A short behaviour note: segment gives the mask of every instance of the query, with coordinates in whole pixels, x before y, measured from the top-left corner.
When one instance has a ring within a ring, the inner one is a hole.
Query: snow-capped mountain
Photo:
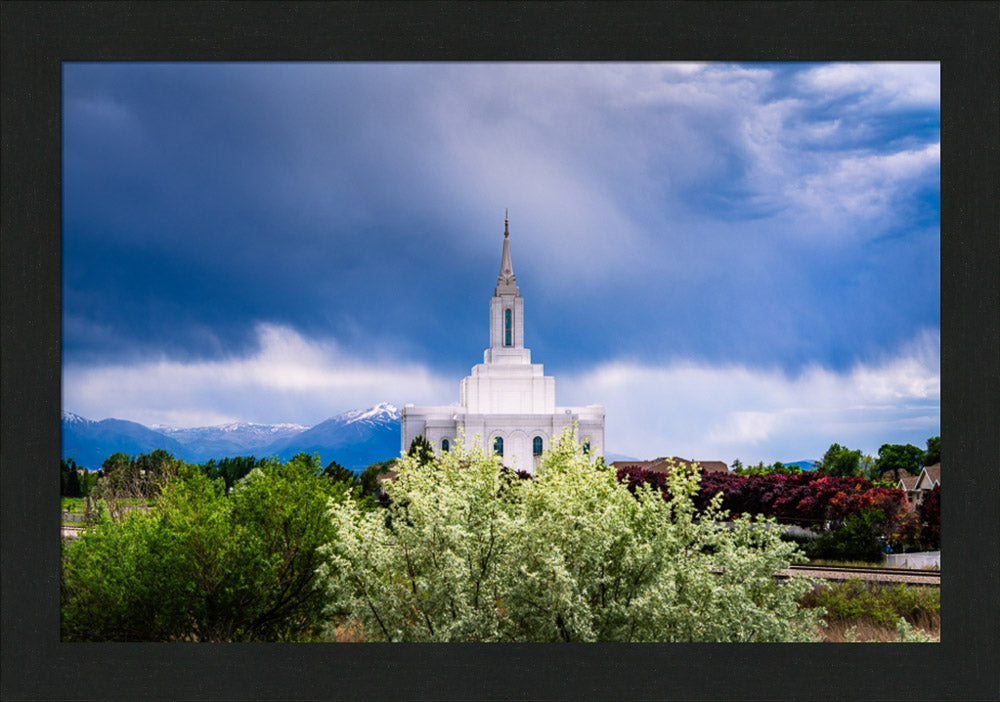
[[[390,422],[398,422],[400,418],[400,410],[388,402],[383,402],[365,410],[351,410],[343,413],[332,419],[335,420],[342,420],[344,424],[361,423],[376,426]]]
[[[123,420],[107,419],[96,422],[67,411],[62,415],[63,458],[72,457],[78,465],[97,470],[111,453],[118,452],[135,455],[161,448],[192,463],[243,455],[275,456],[286,459],[300,452],[318,453],[324,465],[333,460],[349,468],[360,469],[374,462],[397,456],[400,448],[400,413],[394,405],[384,402],[367,409],[350,410],[311,427],[294,424],[233,423],[206,427],[182,428],[160,425],[149,427]]]
[[[63,424],[74,424],[79,425],[91,421],[71,412],[63,411],[62,414],[62,420]]]
[[[307,426],[286,423],[273,425],[254,423],[231,423],[221,425],[190,428],[179,428],[154,424],[151,428],[181,443],[190,454],[196,457],[188,460],[206,460],[212,457],[241,455],[255,452],[268,446],[276,441],[293,436],[307,430]]]
[[[250,441],[256,441],[266,438],[273,440],[281,435],[290,435],[306,430],[309,426],[287,423],[270,425],[255,423],[230,423],[220,425],[190,428],[179,428],[166,425],[151,425],[150,428],[183,441],[217,435],[225,435],[235,440]]]
[[[267,455],[277,455],[284,460],[300,452],[319,453],[323,461],[335,460],[346,467],[354,469],[363,468],[373,462],[398,455],[400,448],[400,413],[396,407],[387,403],[381,403],[369,409],[344,412],[294,436],[277,441],[267,447]]]
[[[107,457],[118,452],[133,455],[150,452],[157,449],[163,449],[176,456],[180,456],[183,449],[182,444],[176,440],[135,422],[111,418],[96,421],[90,420],[69,412],[64,412],[62,419],[62,458],[72,457],[77,465],[93,469],[99,469]]]

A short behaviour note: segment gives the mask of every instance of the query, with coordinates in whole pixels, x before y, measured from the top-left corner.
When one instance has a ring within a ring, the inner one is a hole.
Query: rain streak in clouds
[[[313,424],[341,411],[378,402],[444,404],[458,401],[458,383],[488,344],[487,309],[499,264],[504,208],[510,208],[513,261],[526,307],[526,343],[557,381],[557,402],[606,405],[608,450],[644,458],[665,454],[742,461],[815,459],[834,441],[874,453],[881,443],[922,443],[939,432],[940,111],[937,64],[66,64],[64,67],[64,408],[83,415],[189,426],[235,420]]]

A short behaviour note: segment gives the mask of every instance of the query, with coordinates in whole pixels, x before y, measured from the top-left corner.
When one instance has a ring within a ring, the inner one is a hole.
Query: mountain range
[[[115,452],[136,455],[162,449],[178,458],[197,463],[228,457],[253,455],[259,458],[275,456],[284,461],[300,452],[318,453],[324,466],[334,460],[352,470],[360,470],[372,463],[397,456],[400,449],[400,412],[395,406],[384,402],[367,409],[345,412],[311,427],[293,424],[233,423],[207,427],[181,428],[161,425],[147,426],[131,421],[111,418],[95,421],[64,411],[62,417],[62,458],[73,458],[77,466],[99,469],[106,458]]]
[[[72,458],[78,466],[97,470],[112,453],[120,452],[132,456],[162,448],[175,457],[196,463],[236,456],[277,457],[285,461],[300,452],[318,453],[324,466],[334,460],[351,470],[360,470],[375,462],[398,456],[400,449],[400,412],[394,405],[383,402],[370,408],[345,412],[310,427],[294,424],[235,423],[193,428],[179,428],[162,425],[147,426],[131,421],[112,418],[94,421],[66,411],[62,415],[62,458]],[[629,456],[608,453],[605,460],[640,460]],[[813,460],[785,464],[809,470],[813,467]]]

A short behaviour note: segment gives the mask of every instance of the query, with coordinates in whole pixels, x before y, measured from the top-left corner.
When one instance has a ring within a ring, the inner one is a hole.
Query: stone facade
[[[475,365],[468,376],[460,382],[460,404],[449,406],[423,406],[405,405],[401,414],[401,450],[406,451],[415,436],[423,435],[438,451],[451,450],[463,430],[467,449],[475,445],[501,453],[504,466],[533,473],[539,465],[541,455],[567,426],[578,424],[578,438],[592,457],[602,456],[604,451],[604,409],[600,404],[581,407],[558,407],[555,403],[555,379],[544,375],[543,364],[531,363],[531,350],[524,347],[524,301],[517,286],[511,258],[508,223],[506,219],[500,272],[490,305],[490,347],[485,350],[483,363]]]

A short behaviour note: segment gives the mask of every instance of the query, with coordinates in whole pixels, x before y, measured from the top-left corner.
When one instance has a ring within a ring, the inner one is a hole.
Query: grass
[[[84,498],[61,497],[61,510],[64,512],[68,512],[74,514],[82,514],[84,511]]]
[[[897,641],[899,637],[897,626],[900,617],[908,624],[935,638],[940,639],[940,589],[902,584],[865,583],[858,578],[846,581],[825,583],[804,596],[800,602],[805,608],[823,607],[827,612],[824,618],[829,625],[822,633],[824,642],[858,641]]]

